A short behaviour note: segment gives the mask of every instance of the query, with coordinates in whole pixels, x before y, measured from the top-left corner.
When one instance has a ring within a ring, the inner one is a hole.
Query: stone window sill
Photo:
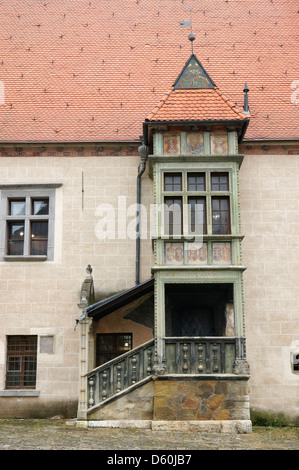
[[[3,257],[3,259],[6,261],[45,261],[47,258],[47,256],[38,256],[40,255],[32,256],[25,256],[12,255],[8,255]]]
[[[4,391],[0,391],[0,397],[38,397],[40,393],[40,391],[36,390],[2,390]]]

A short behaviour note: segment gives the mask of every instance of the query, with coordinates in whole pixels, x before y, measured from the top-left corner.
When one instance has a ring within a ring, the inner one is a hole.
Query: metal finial
[[[243,109],[246,114],[249,114],[250,110],[249,112],[248,97],[248,95],[249,89],[247,85],[247,83],[245,83],[245,86],[243,91],[244,93],[244,104]]]
[[[193,53],[193,41],[194,41],[196,37],[194,33],[191,32],[188,36],[189,41],[190,39],[192,50],[192,55]]]

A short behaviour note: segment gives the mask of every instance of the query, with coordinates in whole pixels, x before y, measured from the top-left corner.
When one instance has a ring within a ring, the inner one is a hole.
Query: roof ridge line
[[[173,85],[172,87],[169,91],[164,94],[163,98],[161,98],[159,103],[154,109],[150,115],[145,119],[147,120],[151,120],[153,117],[166,102],[167,100],[174,90],[174,89]]]

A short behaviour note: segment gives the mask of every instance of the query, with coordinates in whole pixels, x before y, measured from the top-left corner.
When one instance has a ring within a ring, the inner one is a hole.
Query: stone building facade
[[[164,337],[154,294],[161,286],[150,284],[163,251],[152,237],[155,219],[152,210],[157,194],[154,175],[165,169],[156,170],[154,141],[150,142],[144,172],[138,177],[142,164],[140,151],[146,118],[163,109],[166,95],[190,58],[189,29],[179,25],[191,12],[177,0],[162,3],[150,0],[151,6],[129,0],[127,10],[119,14],[116,1],[69,10],[62,5],[39,5],[31,17],[24,5],[16,15],[14,2],[1,6],[10,20],[3,25],[2,42],[6,44],[0,78],[4,95],[0,105],[0,189],[1,193],[0,262],[0,417],[45,417],[57,415],[86,419],[86,408],[92,389],[88,384],[93,369],[125,352],[147,345],[145,351],[153,360],[159,348],[157,337]],[[235,215],[240,214],[241,253],[236,247],[236,255],[244,269],[240,278],[239,317],[226,315],[246,338],[246,359],[251,369],[244,380],[224,381],[214,376],[181,378],[154,374],[155,380],[144,379],[142,387],[133,386],[129,393],[98,407],[89,419],[108,422],[117,418],[130,422],[157,423],[169,421],[174,428],[177,420],[199,428],[201,422],[224,429],[230,420],[237,432],[248,432],[249,410],[285,415],[290,422],[298,419],[298,247],[298,156],[299,152],[297,83],[293,18],[296,12],[295,2],[258,7],[252,2],[245,7],[237,2],[208,2],[200,11],[192,11],[192,25],[197,38],[192,44],[196,56],[222,92],[243,112],[245,81],[249,89],[249,125],[234,154],[243,156],[238,172]],[[139,187],[142,206],[139,253],[136,242],[136,208]],[[41,227],[35,241],[33,227],[47,223],[47,250]],[[270,37],[273,47],[271,60],[264,54]],[[180,152],[180,165],[188,164],[186,154]],[[101,29],[99,43],[95,43],[95,32]],[[202,38],[202,18],[207,34]],[[86,288],[92,280],[93,295]],[[170,3],[174,20],[169,22]],[[266,36],[263,28],[265,20],[268,26]],[[159,279],[166,275],[162,268]]]

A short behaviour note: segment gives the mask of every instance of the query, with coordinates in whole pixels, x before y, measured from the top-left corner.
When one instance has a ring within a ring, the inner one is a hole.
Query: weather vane
[[[189,8],[190,14],[190,20],[180,21],[179,23],[181,27],[190,27],[191,29],[191,31],[189,35],[188,34],[188,39],[189,39],[191,43],[192,55],[193,53],[193,41],[194,41],[196,37],[194,33],[192,31],[192,7]]]

